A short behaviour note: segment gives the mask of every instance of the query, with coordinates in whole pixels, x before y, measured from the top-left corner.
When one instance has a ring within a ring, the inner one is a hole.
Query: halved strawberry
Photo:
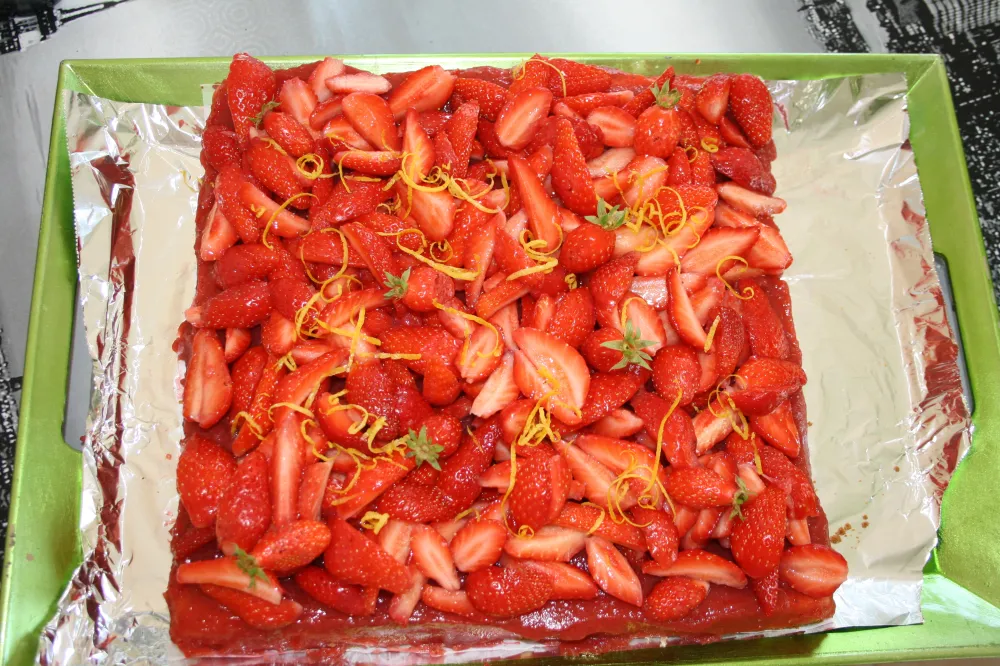
[[[598,536],[590,536],[586,544],[588,569],[592,577],[601,589],[610,595],[636,606],[642,606],[643,596],[641,583],[635,572],[624,557],[610,541]]]
[[[496,617],[515,617],[533,612],[547,603],[552,593],[552,581],[548,576],[534,569],[526,567],[513,567],[503,568],[492,566],[469,573],[466,582],[466,591],[469,600],[476,609],[485,614]]]
[[[361,585],[378,587],[396,593],[405,592],[410,586],[410,576],[407,569],[376,543],[341,519],[333,517],[329,524],[331,532],[331,542],[324,555],[324,564],[328,572],[338,580]]]
[[[307,594],[318,602],[339,612],[354,616],[369,616],[374,612],[378,594],[378,587],[363,587],[339,581],[322,568],[315,566],[309,566],[296,573],[294,577],[296,584]]]
[[[228,555],[233,555],[237,546],[247,552],[251,551],[270,526],[271,520],[270,491],[268,477],[268,463],[262,453],[252,452],[241,460],[232,475],[228,486],[219,498],[217,514],[215,522],[215,534],[222,551]]]
[[[208,584],[199,586],[202,592],[216,601],[237,616],[247,624],[255,629],[272,630],[284,628],[297,620],[302,613],[302,606],[296,601],[289,599],[284,599],[276,606],[249,594],[224,587]]]
[[[665,161],[657,157],[638,154],[626,169],[628,173],[629,184],[623,195],[623,199],[628,206],[634,209],[656,196],[666,181],[667,175],[667,165]]]
[[[412,109],[418,112],[441,108],[447,100],[451,97],[455,82],[456,76],[437,65],[431,65],[409,74],[403,82],[395,86],[388,97],[388,104],[395,118],[399,119],[405,115],[408,109]]]
[[[509,160],[512,178],[519,194],[528,218],[529,227],[534,238],[545,241],[546,245],[541,251],[551,250],[558,247],[562,234],[559,224],[560,218],[558,208],[546,192],[541,182],[528,163],[520,157],[511,156]]]
[[[491,373],[479,394],[475,398],[472,405],[472,414],[485,419],[503,409],[518,398],[520,391],[514,379],[514,356],[510,351],[503,355],[499,366]]]
[[[225,557],[182,564],[176,569],[176,581],[181,584],[211,584],[247,593],[270,604],[277,605],[281,602],[283,591],[276,579],[259,567],[252,557],[244,553],[235,557]]]
[[[320,520],[323,499],[333,467],[333,461],[318,461],[305,467],[302,476],[302,480],[298,495],[297,512],[299,520],[311,520],[316,521]]]
[[[556,96],[571,96],[589,93],[598,93],[606,91],[611,84],[612,76],[608,71],[596,66],[577,62],[562,58],[551,58],[548,63],[555,69],[550,69],[548,76],[548,86]]]
[[[451,541],[450,546],[456,568],[460,571],[468,573],[493,565],[500,559],[507,536],[506,530],[500,523],[487,520],[478,520],[467,523],[454,537]]]
[[[766,441],[774,446],[790,458],[797,458],[801,449],[801,437],[789,401],[786,400],[772,411],[766,414],[750,416],[749,421],[750,428]]]
[[[578,530],[552,526],[542,527],[529,538],[524,538],[514,535],[509,535],[504,546],[504,552],[514,557],[541,561],[568,562],[584,548],[587,540],[587,534]]]
[[[184,417],[199,424],[203,428],[209,428],[219,422],[229,410],[232,403],[233,384],[225,358],[224,350],[216,332],[209,329],[200,329],[195,334],[192,341],[192,351],[185,378],[183,404]]]
[[[310,210],[310,226],[315,231],[329,227],[365,214],[374,212],[379,204],[386,200],[392,193],[383,189],[382,181],[374,182],[348,179],[349,185],[344,182],[339,182],[334,188],[328,199],[321,205],[314,207]]]
[[[729,396],[738,408],[748,414],[757,415],[771,412],[806,383],[806,377],[804,371],[797,364],[772,358],[752,357],[739,369],[738,374],[742,381],[738,382],[738,386],[729,391]]]
[[[663,427],[662,451],[672,467],[694,467],[699,465],[695,451],[695,432],[691,419],[684,410],[676,409],[670,415]],[[670,409],[671,403],[651,393],[641,391],[630,401],[637,416],[643,420],[646,434],[655,441],[659,433],[660,426]]]
[[[554,391],[547,400],[548,406],[554,416],[570,426],[581,421],[579,410],[584,404],[590,382],[589,370],[584,359],[575,349],[546,333],[533,328],[520,328],[512,334],[520,350],[515,353],[514,378],[522,393],[534,400],[539,400]]]
[[[569,468],[560,456],[554,455],[550,457],[536,456],[519,460],[514,487],[509,497],[509,505],[512,517],[518,527],[525,525],[536,531],[553,521],[560,513],[567,499],[571,477]]]
[[[681,270],[686,273],[694,273],[707,276],[715,275],[720,271],[724,272],[734,265],[733,261],[725,258],[735,256],[745,256],[760,236],[760,227],[748,227],[746,228],[716,228],[708,230],[702,237],[697,246],[687,252],[681,261]]]
[[[309,222],[303,218],[291,212],[286,208],[282,209],[280,204],[273,200],[252,183],[244,181],[239,187],[238,195],[244,206],[259,215],[258,219],[262,222],[261,226],[266,225],[267,221],[272,219],[271,230],[273,234],[283,237],[296,237],[309,230]]]
[[[454,84],[454,94],[467,101],[472,99],[478,103],[480,110],[480,115],[488,121],[495,122],[501,110],[507,102],[509,97],[507,89],[493,82],[470,78],[458,77]]]
[[[668,577],[659,582],[648,595],[644,608],[645,614],[657,621],[668,622],[678,620],[688,615],[704,601],[708,591],[709,585],[701,581],[697,581],[683,577]]]
[[[646,547],[642,532],[634,526],[626,522],[618,523],[610,519],[602,509],[590,505],[568,502],[553,522],[555,526],[578,530],[587,534],[592,533],[604,538],[613,543],[638,551],[644,551]]]
[[[673,500],[691,508],[698,509],[727,506],[731,504],[737,491],[736,484],[723,478],[713,471],[705,468],[690,467],[686,468],[672,469],[668,477],[666,487],[668,493]]]
[[[781,488],[771,486],[742,506],[741,510],[743,518],[735,523],[730,540],[733,557],[743,570],[752,578],[762,578],[777,567],[782,557],[786,528],[786,494]]]
[[[788,548],[781,556],[779,573],[780,579],[797,591],[815,598],[830,597],[848,577],[848,567],[845,558],[830,547],[816,544]]]
[[[218,259],[238,241],[238,232],[215,203],[209,212],[201,237],[198,252],[199,258],[205,261],[214,261]]]
[[[310,563],[326,550],[330,540],[330,530],[326,525],[314,520],[297,520],[281,526],[264,535],[258,542],[252,553],[259,566],[280,575],[289,573]]]
[[[636,118],[620,108],[612,106],[603,106],[594,109],[588,113],[586,119],[588,123],[599,128],[602,133],[604,145],[614,148],[627,148],[633,146],[636,129]]]
[[[616,477],[615,473],[579,447],[564,441],[559,441],[554,443],[556,449],[565,459],[575,478],[585,484],[585,496],[591,501],[607,509],[609,493]],[[630,489],[618,503],[623,510],[629,508],[635,504],[637,499]]]
[[[756,156],[752,151],[745,148],[735,147],[728,147],[719,150],[711,155],[711,161],[716,171],[730,179],[737,184],[768,196],[772,195],[776,187],[776,182],[770,171]]]
[[[672,518],[667,512],[636,506],[631,511],[633,519],[640,524],[644,538],[646,548],[654,560],[654,564],[662,567],[671,565],[678,559],[678,550],[679,534]],[[644,565],[643,570],[646,573]]]
[[[466,591],[452,591],[432,585],[424,585],[421,594],[421,601],[430,608],[443,612],[471,618],[482,617],[477,610],[471,603]]]
[[[787,203],[782,199],[755,192],[730,181],[731,182],[720,183],[717,187],[718,194],[725,202],[741,210],[757,216],[779,214],[785,210]]]
[[[551,600],[593,599],[601,592],[591,578],[583,571],[573,565],[561,562],[545,562],[530,560],[511,560],[503,566],[513,566],[532,569],[546,575],[552,582]]]
[[[272,524],[280,527],[295,520],[297,516],[297,504],[302,464],[302,453],[303,447],[300,426],[301,419],[296,413],[291,412],[278,417],[275,424],[274,450],[271,456],[270,474],[271,480]]]
[[[607,415],[592,425],[592,431],[596,434],[609,437],[618,438],[630,437],[643,430],[643,422],[631,411],[623,407],[613,410]]]
[[[598,310],[619,303],[628,291],[631,285],[640,256],[639,252],[630,252],[597,268],[592,274],[588,285]]]
[[[412,554],[414,563],[418,569],[424,576],[437,582],[442,588],[453,591],[458,591],[461,587],[449,547],[439,533],[430,527],[422,525],[414,529],[411,541]]]
[[[228,328],[225,335],[224,356],[226,363],[232,363],[240,359],[249,348],[252,341],[251,334],[249,330],[242,328]]]
[[[254,124],[254,118],[259,114],[265,103],[271,101],[276,91],[276,83],[273,71],[264,63],[245,53],[235,54],[231,62],[226,83],[228,103],[235,131],[241,142],[245,142]]]
[[[791,254],[778,229],[765,225],[761,225],[759,237],[746,255],[749,267],[763,270],[766,274],[779,275],[792,264]]]
[[[706,78],[696,96],[696,106],[700,114],[712,124],[718,124],[728,108],[730,86],[732,79],[731,75],[725,74],[716,74]]]
[[[177,466],[177,488],[180,499],[189,516],[192,525],[196,527],[207,527],[213,524],[216,518],[219,500],[225,493],[236,470],[236,464],[231,454],[216,443],[193,433],[185,441]]]
[[[266,282],[253,281],[223,290],[199,306],[194,306],[185,311],[186,320],[196,327],[210,329],[233,328],[250,328],[262,322],[271,312],[271,295]]]
[[[421,359],[403,361],[409,368],[423,375],[432,359],[449,365],[463,344],[442,327],[414,326],[411,327],[397,327],[384,332],[381,337],[382,343],[381,351],[396,354],[419,354]]]
[[[392,112],[383,98],[371,93],[356,92],[345,96],[341,101],[344,115],[355,129],[364,137],[366,141],[381,150],[399,152],[401,145]]]
[[[393,174],[401,168],[401,158],[397,153],[390,151],[365,151],[356,150],[338,151],[333,155],[333,163],[361,174],[372,176],[388,176]]]
[[[720,556],[704,550],[695,549],[684,551],[678,554],[676,560],[667,566],[657,563],[650,563],[643,567],[643,572],[654,576],[683,576],[708,583],[738,588],[744,588],[747,584],[747,577],[738,565]]]
[[[495,447],[501,436],[501,430],[495,419],[490,419],[480,426],[471,434],[467,434],[459,448],[442,466],[441,475],[437,482],[437,487],[441,489],[450,501],[456,513],[463,511],[470,507],[482,491],[478,481],[479,477],[489,466],[493,459]]]
[[[706,334],[694,310],[687,292],[684,288],[679,269],[674,268],[666,276],[669,299],[668,311],[670,320],[681,339],[696,349],[702,349],[707,339]]]
[[[567,208],[580,215],[594,215],[597,211],[597,199],[586,161],[578,143],[573,127],[569,120],[561,119],[555,123],[555,142],[553,150],[552,181],[553,189]]]
[[[773,113],[771,96],[765,84],[758,77],[748,74],[740,74],[732,78],[728,103],[735,119],[753,145],[759,147],[771,140],[772,132],[772,119]]]

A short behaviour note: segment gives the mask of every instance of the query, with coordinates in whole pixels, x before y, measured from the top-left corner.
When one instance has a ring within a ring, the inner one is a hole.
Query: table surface
[[[947,0],[889,0],[866,3],[862,0],[743,0],[735,3],[728,0],[617,0],[613,3],[596,0],[507,0],[504,4],[439,0],[337,0],[247,0],[237,3],[224,0],[134,0],[61,26],[48,40],[0,57],[0,142],[0,212],[0,332],[0,434],[13,435],[12,396],[2,391],[6,379],[22,374],[35,253],[58,65],[63,59],[197,56],[227,56],[239,51],[272,55],[360,53],[562,52],[821,52],[828,49],[884,51],[895,46],[893,27],[903,26],[916,5],[936,8],[938,18]],[[88,379],[76,376],[72,382],[68,433],[81,431]],[[985,19],[970,12],[968,20],[1000,23],[1000,1],[984,0]],[[6,452],[0,451],[0,492],[9,469],[12,440]],[[86,371],[85,352],[79,353],[74,365]],[[950,4],[969,5],[969,0],[955,0]]]

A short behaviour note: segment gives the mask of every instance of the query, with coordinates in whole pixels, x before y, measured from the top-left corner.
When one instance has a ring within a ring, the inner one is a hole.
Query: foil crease
[[[922,570],[936,542],[941,494],[970,444],[972,428],[957,359],[958,349],[947,319],[909,138],[905,76],[894,74],[807,81],[769,81],[776,105],[774,176],[789,208],[777,220],[795,261],[786,274],[804,366],[810,380],[804,390],[810,424],[806,435],[816,489],[829,520],[834,546],[850,563],[850,579],[837,591],[835,617],[811,627],[726,637],[747,638],[835,629],[920,623]],[[72,171],[81,291],[88,344],[94,363],[94,396],[84,449],[82,529],[85,559],[67,586],[56,615],[42,631],[37,661],[43,664],[160,664],[186,661],[168,637],[169,619],[164,598],[170,566],[169,530],[176,515],[175,469],[181,435],[180,381],[185,371],[172,346],[194,291],[196,268],[193,250],[201,131],[207,109],[116,102],[82,94],[67,94],[64,105]],[[534,642],[498,635],[485,645],[422,645],[416,626],[410,647],[338,646],[336,657],[346,663],[452,663],[565,653],[558,641]],[[617,649],[662,647],[679,641],[676,636],[620,640]],[[266,655],[268,663],[298,663],[306,654]],[[232,663],[259,663],[262,657],[237,657]]]

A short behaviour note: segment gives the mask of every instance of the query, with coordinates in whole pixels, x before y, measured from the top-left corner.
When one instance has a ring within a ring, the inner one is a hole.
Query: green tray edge
[[[825,635],[670,649],[670,661],[744,663],[803,663],[808,659],[840,663],[1000,655],[1000,611],[956,582],[997,603],[1000,591],[991,585],[1000,567],[1000,551],[982,546],[997,543],[1000,529],[975,499],[991,489],[992,471],[1000,468],[1000,449],[992,443],[1000,426],[993,405],[1000,386],[1000,327],[943,61],[930,55],[773,54],[745,55],[567,54],[583,60],[653,73],[668,59],[680,72],[749,71],[767,78],[826,78],[880,72],[905,71],[910,85],[911,139],[917,158],[935,250],[948,260],[966,356],[976,403],[974,444],[969,457],[980,462],[960,466],[945,496],[941,542],[925,579],[924,625],[836,632]],[[62,442],[71,329],[76,290],[75,247],[72,225],[72,203],[61,103],[54,112],[29,332],[7,551],[0,595],[0,652],[4,663],[32,663],[39,630],[54,610],[56,601],[79,558],[79,496],[61,497],[58,488],[80,488],[80,456]],[[201,92],[191,83],[220,80],[225,74],[229,58],[64,61],[56,91],[73,90],[115,99],[188,105],[201,103]],[[446,66],[511,65],[525,58],[525,54],[491,54],[487,55],[345,56],[347,62],[385,71],[436,62]],[[665,657],[659,650],[614,656],[613,663],[647,662]],[[290,66],[311,60],[304,57],[264,58],[272,66]],[[977,536],[970,548],[968,534]]]

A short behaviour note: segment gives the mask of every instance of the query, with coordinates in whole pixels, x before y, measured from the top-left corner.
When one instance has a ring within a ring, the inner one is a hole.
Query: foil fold
[[[788,208],[777,221],[795,262],[786,273],[805,371],[809,455],[817,492],[829,520],[834,546],[849,562],[850,578],[836,593],[836,616],[815,626],[727,637],[742,638],[920,622],[922,570],[936,541],[941,495],[970,442],[971,424],[958,365],[958,349],[947,319],[908,134],[905,76],[896,73],[824,80],[768,82],[777,106],[774,173]],[[170,566],[169,530],[176,516],[175,468],[181,437],[180,381],[185,372],[172,346],[195,287],[194,233],[201,130],[208,109],[119,102],[69,92],[64,101],[73,186],[81,294],[89,350],[94,362],[94,390],[84,449],[82,531],[85,560],[67,586],[56,615],[42,632],[37,660],[43,664],[156,664],[185,662],[168,635],[169,619],[164,598]],[[416,634],[411,648],[344,646],[337,651],[340,661],[397,663],[452,662],[561,654],[567,649],[558,643],[502,639],[484,646],[421,646]],[[649,648],[678,642],[676,636],[620,640],[617,649]],[[267,655],[270,663],[296,663],[303,655]]]

